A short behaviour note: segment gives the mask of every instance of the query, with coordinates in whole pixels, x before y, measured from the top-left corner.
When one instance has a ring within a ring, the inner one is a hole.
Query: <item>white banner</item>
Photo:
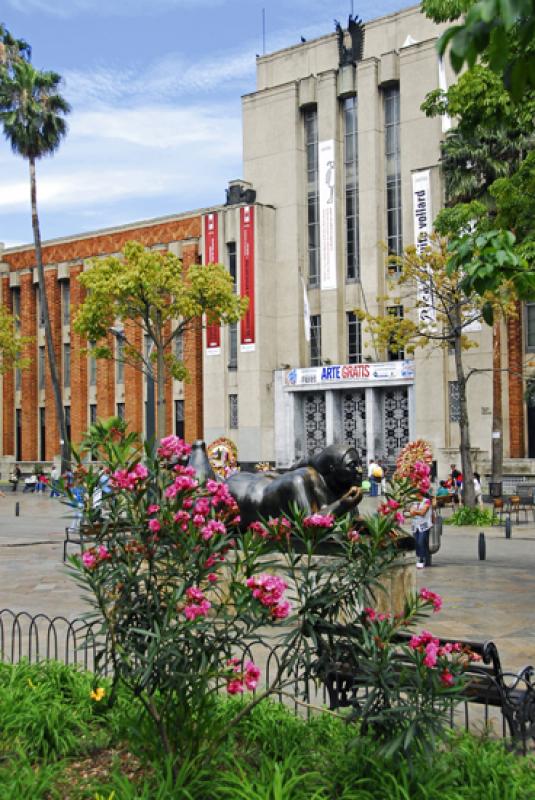
[[[413,382],[415,377],[414,361],[410,360],[375,363],[362,363],[291,369],[285,373],[285,384],[289,387],[316,385],[329,385],[334,384],[355,386],[378,385],[388,382],[407,384]]]
[[[438,59],[438,79],[439,89],[446,93],[448,89],[447,83],[446,70],[444,58],[439,56]],[[452,128],[452,122],[450,117],[447,113],[441,116],[442,126],[442,132],[446,133]]]
[[[424,251],[430,244],[430,237],[432,230],[432,219],[430,173],[429,169],[412,173],[413,214],[414,230],[414,242],[418,254],[422,255]],[[421,280],[418,284],[419,318],[420,322],[432,324],[436,322],[436,313],[433,303],[432,289],[430,283]]]
[[[335,145],[334,139],[319,142],[318,149],[319,174],[320,250],[320,267],[321,289],[337,289],[336,262],[336,178]]]

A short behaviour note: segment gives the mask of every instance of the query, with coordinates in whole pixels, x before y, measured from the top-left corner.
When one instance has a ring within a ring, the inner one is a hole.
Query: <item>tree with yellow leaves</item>
[[[243,316],[247,308],[247,299],[238,297],[234,292],[231,276],[222,264],[192,265],[186,269],[179,258],[169,252],[146,250],[142,244],[130,241],[125,246],[121,257],[94,258],[90,262],[90,268],[79,275],[79,281],[87,291],[87,296],[79,308],[75,321],[75,330],[96,345],[90,350],[94,357],[120,361],[141,370],[150,380],[156,379],[157,393],[158,423],[157,434],[159,440],[165,436],[165,383],[168,375],[180,380],[187,378],[185,366],[173,353],[172,343],[186,331],[202,324],[202,318],[205,313],[208,323],[234,324]],[[129,332],[137,329],[142,332],[142,339],[150,344],[147,349],[136,347]],[[122,345],[114,350],[109,343],[110,330],[121,339]]]
[[[0,305],[0,375],[3,375],[14,369],[23,369],[29,366],[30,360],[28,357],[23,355],[25,347],[32,342],[31,337],[24,337],[19,335],[16,331],[16,320],[5,308]]]
[[[475,505],[475,499],[467,401],[467,383],[470,375],[479,370],[470,370],[467,374],[463,361],[463,352],[478,345],[469,335],[473,323],[484,322],[490,305],[495,315],[501,313],[512,313],[514,298],[509,286],[502,286],[499,294],[481,296],[474,291],[469,293],[463,288],[465,276],[462,271],[448,270],[451,258],[448,240],[433,233],[430,246],[422,250],[413,246],[406,248],[402,256],[390,259],[389,300],[404,307],[404,318],[384,314],[374,315],[356,309],[359,317],[367,323],[367,330],[374,337],[377,347],[394,351],[402,350],[411,355],[418,348],[441,347],[453,352],[459,393],[460,454],[464,479],[463,498],[466,505]]]

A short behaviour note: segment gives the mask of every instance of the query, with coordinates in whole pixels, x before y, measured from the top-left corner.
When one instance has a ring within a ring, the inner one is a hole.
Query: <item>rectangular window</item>
[[[311,315],[310,320],[310,366],[317,366],[321,365],[321,315]]]
[[[398,85],[385,90],[384,94],[386,187],[387,241],[388,253],[392,255],[401,255],[403,246],[402,239],[401,171],[400,142],[400,91]]]
[[[184,400],[175,400],[175,435],[183,439],[184,437]]]
[[[71,441],[71,410],[70,406],[65,406],[64,409],[66,429],[67,429],[67,437],[68,441]]]
[[[43,390],[45,387],[45,346],[39,346],[38,353],[38,386],[39,390]]]
[[[307,193],[307,219],[308,241],[308,282],[310,287],[319,287],[320,283],[319,255],[319,194],[318,175],[319,171],[318,160],[318,136],[317,109],[309,109],[304,112],[304,122],[306,165]]]
[[[15,412],[15,435],[16,439],[15,444],[15,456],[17,461],[22,461],[22,411],[19,407]]]
[[[233,289],[234,293],[237,293],[237,261],[236,246],[236,242],[227,242],[227,254],[229,273],[232,279],[233,285]]]
[[[37,299],[38,313],[39,326],[40,328],[44,327],[44,309],[43,304],[41,298],[41,293],[40,288],[38,285],[36,288]]]
[[[46,432],[45,411],[45,407],[39,407],[39,449],[40,453],[39,457],[42,462],[46,459]]]
[[[91,355],[89,355],[89,386],[96,386],[97,380],[97,368],[96,359]],[[89,346],[90,352],[94,347],[96,342],[90,342]]]
[[[15,389],[16,391],[20,391],[22,387],[22,370],[19,368],[15,368]]]
[[[62,315],[62,322],[64,326],[70,325],[70,282],[67,280],[61,282],[61,293]]]
[[[183,362],[184,358],[184,336],[183,332],[176,334],[174,341],[174,353],[175,357],[178,361]]]
[[[121,338],[116,338],[115,342],[116,352],[116,384],[124,384],[124,340]]]
[[[459,386],[458,381],[448,381],[449,417],[450,422],[460,422],[460,409]]]
[[[117,403],[116,406],[116,416],[123,420],[125,419],[125,404],[123,403]]]
[[[403,349],[396,349],[392,342],[392,346],[388,348],[388,352],[387,357],[389,361],[403,360],[405,356]],[[401,320],[404,316],[403,306],[399,305],[387,307],[387,314]]]
[[[95,404],[90,404],[89,409],[89,420],[91,425],[95,424],[97,420],[97,405]]]
[[[237,323],[232,323],[228,325],[229,348],[229,355],[228,370],[237,370],[238,362],[238,327]]]
[[[229,429],[238,429],[238,394],[229,394]]]
[[[344,134],[344,165],[345,187],[345,220],[346,242],[346,277],[348,281],[360,279],[359,240],[359,207],[358,184],[358,110],[357,97],[351,97],[343,100]]]
[[[70,344],[64,342],[63,347],[63,385],[65,388],[69,388],[71,383],[71,361]]]
[[[528,351],[535,351],[535,303],[526,303],[526,346]]]
[[[354,312],[347,312],[346,316],[347,322],[347,341],[348,363],[360,363],[362,360],[361,333],[361,325],[360,321],[356,316]]]
[[[20,330],[20,288],[14,288],[11,290],[12,296],[12,313],[15,320],[15,329],[18,333]]]

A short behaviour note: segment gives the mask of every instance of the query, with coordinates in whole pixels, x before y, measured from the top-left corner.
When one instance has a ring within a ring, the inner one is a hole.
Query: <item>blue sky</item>
[[[38,163],[38,197],[43,239],[47,239],[194,209],[222,202],[227,181],[241,176],[241,95],[255,90],[255,55],[262,52],[262,8],[265,8],[267,53],[298,42],[301,35],[309,39],[332,32],[334,17],[346,24],[352,0],[3,0],[0,19],[14,35],[25,39],[32,45],[34,66],[59,72],[65,79],[63,93],[72,105],[68,133],[57,154]],[[4,138],[0,142],[0,240],[8,246],[32,241],[27,164],[13,154]],[[409,6],[401,0],[354,0],[354,11],[366,20]]]

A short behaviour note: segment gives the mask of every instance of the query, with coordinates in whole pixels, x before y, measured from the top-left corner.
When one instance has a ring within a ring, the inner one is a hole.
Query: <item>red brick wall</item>
[[[15,415],[14,374],[12,370],[3,375],[2,421],[3,419],[3,434],[2,453],[8,455],[15,455],[15,440],[14,433]],[[11,291],[9,287],[9,277],[2,278],[2,290],[3,304],[11,314],[12,312],[12,298]]]
[[[143,376],[140,370],[131,366],[125,365],[124,374],[125,408],[125,417],[129,424],[129,430],[133,431],[142,432],[144,424],[143,411],[144,407],[143,388]],[[132,323],[125,323],[125,332],[129,341],[140,351],[143,346],[143,339],[141,330]]]
[[[203,429],[203,359],[198,354],[202,354],[202,327],[200,322],[186,332],[184,338],[184,362],[189,374],[189,379],[184,385],[184,434],[186,441],[191,442],[195,440],[204,438]],[[192,245],[183,247],[183,263],[186,268],[197,261],[199,254],[196,246]]]
[[[71,365],[71,438],[74,445],[79,445],[83,434],[87,431],[89,422],[88,415],[88,359],[83,351],[87,346],[87,341],[74,331],[74,322],[77,309],[83,300],[86,292],[76,278],[82,271],[82,266],[70,268],[70,300],[71,304],[70,323]]]
[[[98,418],[107,418],[116,414],[115,399],[115,362],[111,360],[97,359],[97,385],[96,389],[97,403],[97,414]],[[108,334],[108,345],[112,350],[114,346],[114,340],[112,334]]]
[[[516,303],[516,316],[508,320],[507,324],[508,346],[508,361],[509,371],[508,375],[509,395],[510,458],[525,458],[524,417],[523,363],[523,349],[521,308],[519,303]]]
[[[33,342],[24,348],[24,355],[31,358],[31,368],[22,371],[21,392],[22,460],[35,460],[38,455],[37,442],[38,419],[37,374],[37,348],[35,341],[37,331],[36,322],[36,290],[34,289],[32,272],[21,276],[20,290],[21,308],[21,335],[33,337]]]

